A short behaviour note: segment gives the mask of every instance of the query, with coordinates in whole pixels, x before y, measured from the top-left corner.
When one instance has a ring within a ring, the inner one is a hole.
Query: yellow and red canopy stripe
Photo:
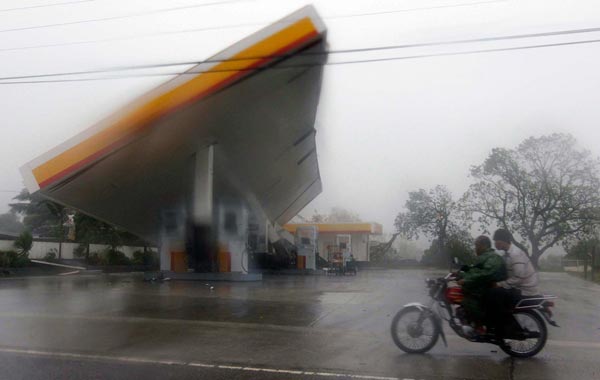
[[[319,31],[309,16],[296,21],[256,43],[227,58],[189,80],[159,95],[129,112],[115,123],[104,128],[95,134],[34,168],[32,174],[41,189],[65,177],[92,162],[102,157],[131,140],[137,133],[150,126],[152,122],[185,106],[212,94],[251,73],[253,69],[259,68],[283,55],[290,53],[319,37]]]
[[[286,224],[282,227],[291,234],[295,234],[297,229],[303,227],[317,227],[318,232],[322,234],[325,233],[350,234],[355,233],[365,233],[378,235],[382,234],[382,226],[378,223],[305,223],[301,224]]]

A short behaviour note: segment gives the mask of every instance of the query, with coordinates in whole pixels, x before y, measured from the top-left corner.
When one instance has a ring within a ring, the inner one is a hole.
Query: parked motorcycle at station
[[[410,303],[404,306],[393,318],[391,328],[391,334],[395,343],[399,348],[408,353],[425,353],[435,346],[440,336],[447,347],[447,343],[441,320],[445,320],[457,335],[472,342],[481,343],[489,343],[497,345],[505,352],[511,356],[524,358],[534,356],[544,348],[548,336],[546,322],[555,327],[559,327],[552,319],[552,313],[551,309],[554,305],[553,299],[558,297],[551,295],[544,295],[523,297],[514,305],[513,316],[523,330],[510,339],[500,339],[495,334],[483,331],[478,331],[470,325],[461,303],[464,298],[461,287],[455,284],[457,278],[451,273],[444,277],[435,279],[427,279],[426,283],[432,300],[429,306],[418,303]]]

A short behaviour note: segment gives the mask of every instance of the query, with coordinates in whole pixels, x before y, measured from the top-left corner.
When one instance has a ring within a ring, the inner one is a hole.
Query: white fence
[[[34,259],[42,259],[50,252],[54,252],[58,258],[59,242],[34,242],[31,250],[29,254],[29,258]],[[72,259],[76,258],[73,253],[76,248],[81,244],[75,243],[64,242],[62,245],[61,259]],[[135,251],[143,251],[143,247],[124,246],[119,247],[119,251],[123,252],[127,257],[132,258]],[[0,251],[14,250],[14,241],[10,240],[0,240]],[[109,247],[108,245],[90,244],[90,253],[100,252]]]

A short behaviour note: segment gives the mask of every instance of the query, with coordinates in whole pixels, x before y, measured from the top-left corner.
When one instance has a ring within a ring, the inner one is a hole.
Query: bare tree
[[[532,261],[537,267],[540,256],[548,249],[553,246],[584,233],[597,223],[600,207],[598,168],[599,161],[591,156],[590,152],[579,147],[572,136],[563,134],[553,134],[546,136],[528,138],[515,149],[495,148],[481,165],[472,167],[471,176],[478,181],[471,185],[463,197],[464,211],[478,221],[484,231],[491,224],[506,228],[521,238],[512,242],[527,253],[531,247],[530,256]]]

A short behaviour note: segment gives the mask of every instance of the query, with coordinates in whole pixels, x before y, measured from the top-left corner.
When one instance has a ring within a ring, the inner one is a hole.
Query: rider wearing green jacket
[[[458,283],[462,286],[465,298],[462,303],[470,319],[476,322],[481,322],[484,318],[484,311],[482,307],[482,300],[487,290],[495,286],[497,282],[504,281],[507,277],[507,269],[504,259],[491,248],[491,240],[486,236],[481,235],[475,241],[475,251],[477,255],[477,259],[473,265],[465,268],[461,273],[461,279]]]

